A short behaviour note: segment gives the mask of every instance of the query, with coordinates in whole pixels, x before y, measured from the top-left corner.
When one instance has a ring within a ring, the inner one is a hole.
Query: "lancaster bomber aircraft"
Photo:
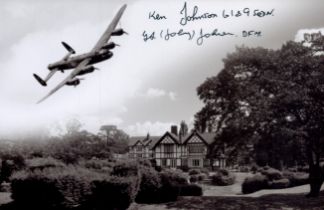
[[[118,45],[113,42],[108,42],[111,36],[119,36],[127,33],[122,29],[115,29],[126,7],[124,4],[117,13],[112,21],[104,33],[96,44],[90,52],[76,56],[70,57],[71,55],[75,53],[74,49],[64,42],[61,44],[67,49],[68,53],[59,61],[48,65],[49,73],[45,79],[42,79],[39,75],[33,74],[35,78],[41,85],[46,86],[48,81],[55,73],[59,71],[64,72],[65,70],[74,69],[68,76],[68,77],[61,82],[44,97],[36,103],[39,103],[43,101],[53,94],[65,85],[76,86],[80,84],[81,78],[78,78],[78,76],[90,73],[97,69],[97,68],[92,65],[93,64],[106,60],[112,57],[113,53],[109,51]]]

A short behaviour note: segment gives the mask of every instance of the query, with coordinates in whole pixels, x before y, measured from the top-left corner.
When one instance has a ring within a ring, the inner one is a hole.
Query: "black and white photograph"
[[[320,0],[142,0],[0,0],[0,210],[242,210],[324,210],[324,3]]]

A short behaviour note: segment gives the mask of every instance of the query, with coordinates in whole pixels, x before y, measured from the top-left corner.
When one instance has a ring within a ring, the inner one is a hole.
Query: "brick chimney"
[[[177,136],[178,136],[178,130],[177,125],[172,125],[171,128],[171,133]]]

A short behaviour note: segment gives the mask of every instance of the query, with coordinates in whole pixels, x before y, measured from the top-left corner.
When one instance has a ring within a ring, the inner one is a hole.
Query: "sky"
[[[289,40],[301,40],[304,32],[321,30],[323,35],[324,2],[320,0],[281,1],[277,0],[267,1],[263,0],[193,1],[178,1],[118,0],[113,1],[97,0],[60,0],[56,1],[44,0],[2,0],[0,10],[0,23],[2,28],[0,35],[0,137],[47,128],[54,132],[59,127],[63,127],[70,119],[78,119],[82,124],[84,129],[97,133],[101,125],[114,124],[131,135],[160,135],[170,129],[171,124],[179,124],[183,119],[192,127],[194,116],[203,106],[196,93],[196,89],[208,77],[217,75],[223,67],[222,59],[229,53],[234,52],[236,46],[263,47],[276,49]],[[67,76],[69,72],[55,74],[46,87],[41,87],[32,76],[34,72],[44,78],[48,72],[47,65],[61,59],[66,53],[60,42],[65,41],[75,49],[77,53],[85,53],[91,49],[107,27],[115,14],[124,3],[128,5],[118,26],[129,32],[129,36],[113,37],[112,41],[122,45],[113,50],[114,55],[111,59],[95,65],[101,70],[81,77],[85,79],[77,88],[65,86],[41,104],[35,103]],[[196,5],[196,17],[206,13],[217,14],[216,18],[202,18],[182,24],[181,20],[184,16],[184,7],[186,3],[188,16],[193,14]],[[235,34],[231,36],[212,36],[203,39],[201,46],[196,43],[201,29],[205,35],[216,29],[219,33],[224,32]],[[194,38],[188,41],[188,35],[170,37],[168,41],[160,37],[165,37],[166,31],[177,32],[181,29],[186,32],[195,32]],[[269,15],[264,17],[253,16],[255,9],[273,12]],[[242,31],[261,31],[261,36],[254,35],[242,37]],[[223,9],[228,16],[239,11],[243,14],[239,17],[222,17]],[[148,37],[155,31],[155,39],[144,41],[143,32]],[[149,16],[154,12],[164,18],[156,20]],[[247,12],[244,8],[250,8],[249,17]]]

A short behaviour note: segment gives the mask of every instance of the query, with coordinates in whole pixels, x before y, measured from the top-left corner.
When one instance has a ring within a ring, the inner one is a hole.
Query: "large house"
[[[171,127],[171,132],[167,131],[163,136],[151,136],[149,135],[145,136],[131,137],[129,143],[129,156],[130,158],[154,160],[157,166],[174,168],[186,166],[190,168],[196,168],[207,167],[211,165],[211,160],[206,157],[211,144],[214,140],[216,134],[210,133],[200,133],[196,131],[189,133],[184,133],[178,134],[176,125]],[[226,161],[224,156],[222,153],[218,158],[213,160],[213,165],[222,168],[226,166]]]

